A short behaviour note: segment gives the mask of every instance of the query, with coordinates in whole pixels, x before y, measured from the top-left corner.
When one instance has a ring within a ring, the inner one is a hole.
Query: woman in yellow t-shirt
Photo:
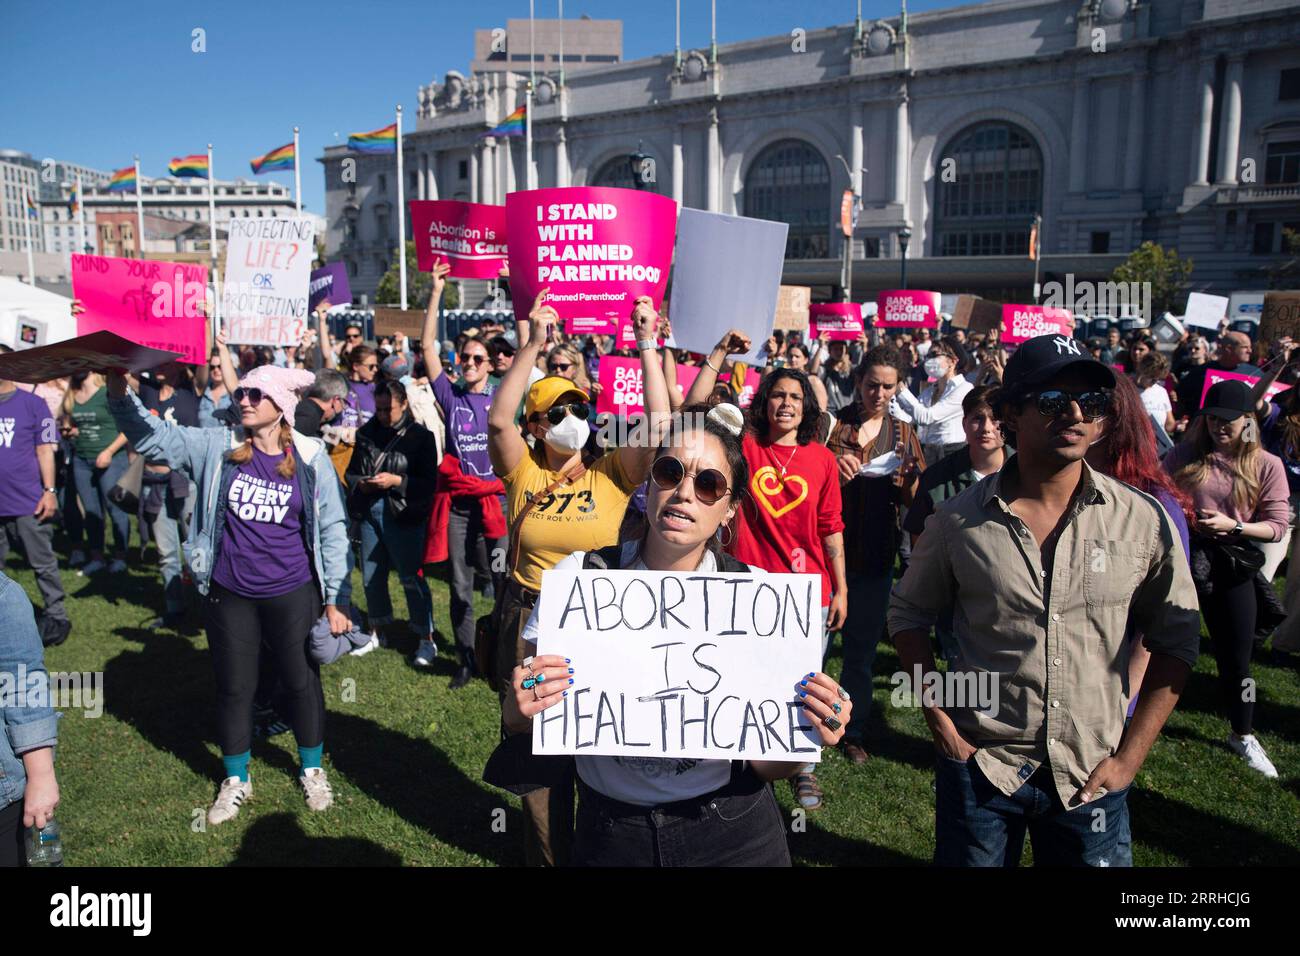
[[[547,288],[538,294],[529,317],[528,337],[494,395],[488,416],[489,452],[493,468],[505,486],[512,545],[507,583],[494,611],[499,629],[495,662],[482,661],[482,667],[494,666],[502,700],[509,685],[509,675],[527,653],[519,638],[540,589],[542,573],[576,550],[595,550],[616,543],[627,503],[635,489],[645,481],[662,433],[666,432],[670,414],[668,389],[656,341],[660,319],[649,296],[635,300],[632,317],[642,367],[644,402],[650,428],[645,434],[587,464],[582,454],[590,435],[588,394],[571,380],[554,374],[533,383],[525,404],[525,428],[537,441],[530,451],[514,419],[529,376],[546,339],[548,326],[559,326],[559,315],[545,303]],[[535,791],[524,798],[526,858],[529,864],[564,865],[573,822],[573,787],[563,788]],[[532,497],[537,502],[523,514]]]

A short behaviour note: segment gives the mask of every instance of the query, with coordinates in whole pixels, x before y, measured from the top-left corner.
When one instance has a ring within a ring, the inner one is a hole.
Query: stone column
[[[671,175],[672,197],[679,207],[683,204],[684,196],[683,130],[680,124],[676,124],[673,129],[671,161]]]
[[[706,210],[712,212],[720,211],[719,196],[719,181],[718,169],[720,161],[719,127],[717,111],[714,107],[710,110],[707,134],[706,160],[707,164],[705,181],[706,185]]]
[[[1090,80],[1084,76],[1076,76],[1073,94],[1070,157],[1069,192],[1074,193],[1085,193],[1087,186],[1088,150],[1088,95]]]
[[[430,200],[435,200],[439,199],[438,177],[438,171],[440,154],[436,152],[427,154],[427,183],[425,187],[426,198]]]
[[[1220,184],[1237,185],[1242,108],[1242,79],[1244,54],[1237,53],[1230,56],[1225,77],[1224,90],[1224,102],[1221,117],[1217,179]]]
[[[1128,125],[1125,163],[1124,186],[1125,190],[1136,190],[1142,187],[1142,167],[1145,130],[1146,98],[1147,94],[1146,85],[1147,77],[1145,71],[1140,71],[1133,76],[1130,94]]]
[[[555,146],[555,185],[560,188],[569,186],[571,177],[567,147],[567,137],[564,126],[562,124],[557,131]]]
[[[903,207],[903,219],[907,218],[908,169],[910,161],[911,144],[909,114],[909,97],[905,88],[896,107],[894,137],[895,146],[892,195],[894,203]]]
[[[483,202],[482,198],[480,194],[479,157],[479,147],[475,146],[470,149],[469,164],[470,194],[470,200],[474,202]]]
[[[1208,185],[1208,168],[1214,98],[1213,82],[1214,78],[1214,58],[1207,57],[1201,61],[1197,84],[1199,108],[1193,133],[1193,142],[1194,150],[1191,167],[1193,185]]]

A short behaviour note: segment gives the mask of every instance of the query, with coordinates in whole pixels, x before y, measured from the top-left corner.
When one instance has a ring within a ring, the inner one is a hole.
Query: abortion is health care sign
[[[284,346],[297,346],[308,327],[309,278],[314,251],[314,223],[306,218],[238,219],[229,220],[229,236],[224,287],[222,291],[222,311],[229,341],[238,344]]]
[[[810,305],[810,325],[809,334],[811,338],[818,338],[822,332],[827,332],[831,341],[855,341],[864,330],[861,305],[853,303],[825,303]]]
[[[939,324],[941,297],[939,292],[915,290],[887,290],[878,295],[878,311],[872,325],[876,328],[938,328]]]
[[[1068,336],[1073,336],[1073,318],[1071,312],[1066,309],[1033,305],[1022,305],[1004,304],[1002,308],[1002,329],[1000,342],[1007,345],[1018,345],[1032,338],[1043,335],[1058,334]]]
[[[416,240],[418,269],[423,272],[431,272],[436,261],[440,259],[451,264],[451,278],[480,279],[495,279],[507,264],[506,225],[505,207],[501,206],[453,200],[409,201],[413,235]]]
[[[639,758],[818,761],[821,749],[812,718],[800,705],[795,689],[798,679],[821,668],[820,580],[816,575],[583,570],[546,570],[538,610],[538,652],[571,658],[575,680],[562,700],[533,717],[534,754],[610,755]]]
[[[180,361],[198,365],[206,360],[206,319],[204,311],[208,270],[202,265],[87,255],[72,255],[72,291],[85,310],[77,316],[77,335],[84,336],[102,330],[111,331],[133,343],[180,354]]]
[[[657,307],[662,303],[672,261],[677,207],[671,198],[648,192],[608,187],[566,187],[512,192],[506,198],[506,227],[509,240],[510,284],[516,319],[524,322],[540,289],[549,288],[547,303],[554,308],[572,334],[615,334],[619,317],[631,314],[633,301],[640,295],[649,295]]]

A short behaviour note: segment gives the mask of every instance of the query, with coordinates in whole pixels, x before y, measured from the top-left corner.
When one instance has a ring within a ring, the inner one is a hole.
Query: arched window
[[[955,136],[941,155],[936,182],[934,254],[946,256],[1005,255],[1027,254],[1032,219],[1041,209],[1043,168],[1041,150],[1026,130],[1006,122],[990,120],[968,127]]]
[[[634,152],[630,150],[628,154],[616,156],[602,165],[590,182],[590,186],[611,187],[634,189],[639,188],[651,192],[658,192],[659,188],[656,159],[643,152],[644,159],[641,166],[640,183],[634,173],[630,157]]]
[[[744,212],[746,216],[789,223],[786,253],[787,259],[827,258],[830,254],[830,232],[832,199],[829,167],[819,151],[804,141],[789,139],[776,142],[763,150],[750,167],[744,183]]]

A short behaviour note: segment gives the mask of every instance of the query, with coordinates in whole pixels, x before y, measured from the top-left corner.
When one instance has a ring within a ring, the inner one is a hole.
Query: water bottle
[[[27,865],[35,867],[59,867],[63,865],[63,856],[59,823],[51,817],[44,828],[38,829],[34,826],[29,828],[27,836]]]

